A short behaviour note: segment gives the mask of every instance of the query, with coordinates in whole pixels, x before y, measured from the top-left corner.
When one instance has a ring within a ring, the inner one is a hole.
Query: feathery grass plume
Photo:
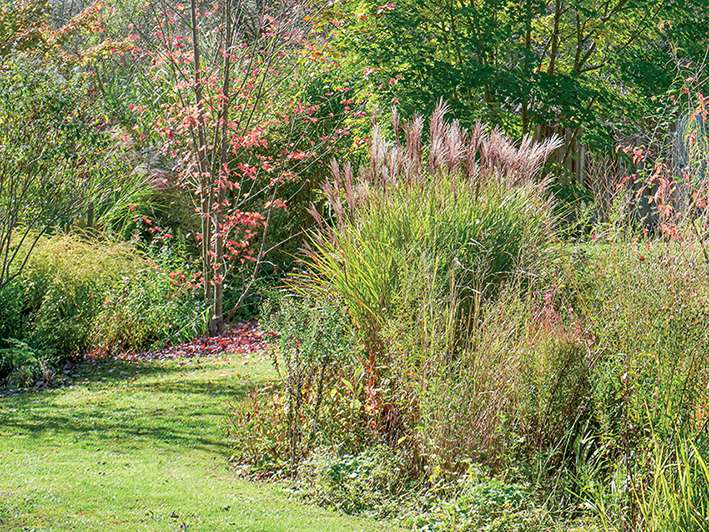
[[[467,131],[461,127],[459,121],[456,120],[451,123],[447,132],[446,143],[447,166],[449,171],[457,173],[464,158],[466,153],[466,143]]]
[[[444,166],[446,158],[447,142],[446,144],[447,130],[447,125],[445,121],[445,116],[449,110],[448,106],[441,101],[434,110],[430,118],[429,127],[429,138],[430,144],[428,157],[429,159],[429,169],[434,174]]]
[[[385,139],[381,126],[374,124],[369,145],[369,164],[358,169],[358,183],[353,180],[354,171],[347,162],[342,168],[335,160],[331,164],[332,181],[324,186],[324,194],[338,224],[345,212],[343,196],[351,215],[367,194],[385,194],[395,184],[423,186],[427,178],[435,181],[445,174],[459,177],[478,188],[483,184],[495,182],[510,188],[532,186],[543,192],[548,183],[537,178],[547,159],[562,144],[560,137],[554,136],[536,143],[527,135],[517,144],[496,128],[487,133],[484,125],[478,122],[470,132],[457,121],[446,122],[448,107],[442,100],[434,110],[429,120],[428,146],[424,147],[422,137],[425,118],[416,114],[411,120],[402,122],[396,109],[392,109],[392,126],[395,134],[392,140]],[[458,179],[450,181],[456,187]]]
[[[391,111],[391,120],[393,132],[395,137],[397,138],[399,137],[401,124],[399,115],[398,110],[396,106],[392,106]]]

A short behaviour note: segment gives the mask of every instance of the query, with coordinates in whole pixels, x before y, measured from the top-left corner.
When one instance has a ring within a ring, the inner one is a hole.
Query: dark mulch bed
[[[191,342],[167,347],[159,350],[140,353],[125,353],[117,356],[120,360],[133,361],[166,360],[181,358],[189,358],[201,356],[212,356],[227,353],[246,354],[265,350],[267,343],[267,335],[260,330],[256,321],[248,321],[230,327],[220,336],[207,336],[198,338]]]

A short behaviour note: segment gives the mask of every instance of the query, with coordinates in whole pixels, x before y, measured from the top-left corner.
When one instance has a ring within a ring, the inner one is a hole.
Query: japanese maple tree
[[[163,152],[173,162],[175,179],[189,191],[201,230],[196,234],[201,260],[201,285],[211,313],[210,333],[220,333],[227,318],[235,312],[252,286],[268,248],[266,236],[274,209],[287,209],[287,198],[279,197],[280,185],[297,178],[298,171],[320,157],[321,144],[285,142],[277,156],[273,156],[269,131],[287,124],[292,131],[305,124],[313,124],[311,106],[297,98],[299,77],[316,59],[312,42],[312,13],[305,0],[270,0],[255,2],[243,0],[200,1],[192,0],[188,3],[159,2],[151,5],[154,26],[148,31],[134,27],[139,57],[148,62],[154,83],[162,92],[159,114],[153,125],[163,142]],[[239,271],[246,279],[232,309],[224,309],[225,281],[230,274]],[[320,139],[324,145],[332,138],[326,135]]]

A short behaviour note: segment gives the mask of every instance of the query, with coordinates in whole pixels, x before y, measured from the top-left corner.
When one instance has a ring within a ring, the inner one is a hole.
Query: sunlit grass
[[[296,502],[280,486],[252,483],[237,478],[228,468],[229,451],[224,438],[224,418],[229,402],[240,401],[249,390],[272,379],[270,364],[261,357],[234,356],[178,362],[153,362],[141,365],[118,362],[84,367],[73,387],[0,397],[0,529],[167,530],[186,528],[193,530],[350,530],[378,529],[372,522],[337,515]]]

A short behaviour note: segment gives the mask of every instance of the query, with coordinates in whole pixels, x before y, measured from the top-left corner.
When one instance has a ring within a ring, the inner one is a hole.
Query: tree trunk
[[[225,22],[225,35],[223,61],[222,100],[219,116],[220,116],[219,158],[218,163],[219,167],[213,170],[212,174],[221,176],[217,183],[217,198],[214,216],[215,245],[214,256],[215,264],[220,267],[216,274],[212,316],[210,324],[210,333],[214,335],[222,332],[224,325],[224,272],[221,268],[224,268],[224,209],[226,201],[226,172],[229,141],[228,135],[230,72],[231,60],[229,55],[232,37],[231,12],[231,2],[226,0],[224,14]]]

